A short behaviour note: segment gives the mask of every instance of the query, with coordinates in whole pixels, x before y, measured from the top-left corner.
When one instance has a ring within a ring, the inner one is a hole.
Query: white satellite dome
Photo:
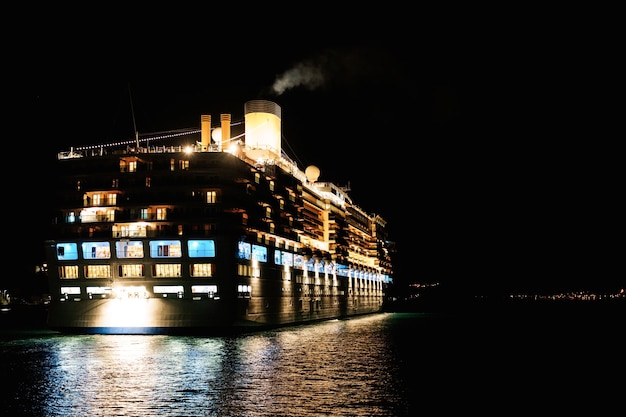
[[[313,165],[309,165],[305,170],[305,174],[309,182],[314,182],[318,179],[320,174],[320,170],[317,166]]]
[[[219,144],[222,140],[222,131],[221,127],[217,127],[219,128],[214,128],[212,133],[211,136],[214,141]]]

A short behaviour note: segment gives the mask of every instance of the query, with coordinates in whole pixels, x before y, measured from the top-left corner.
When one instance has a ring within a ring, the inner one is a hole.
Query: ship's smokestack
[[[211,133],[211,115],[201,115],[201,139],[202,151],[208,151],[210,145]]]
[[[246,154],[253,159],[278,159],[281,155],[281,108],[276,103],[265,100],[253,100],[245,103],[245,142]]]
[[[231,132],[231,114],[221,114],[220,118],[221,120],[221,144],[227,143],[227,148],[230,144]],[[220,144],[219,150],[222,151],[222,147]]]

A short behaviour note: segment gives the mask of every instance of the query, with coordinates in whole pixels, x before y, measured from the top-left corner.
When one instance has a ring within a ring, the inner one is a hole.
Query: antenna
[[[130,81],[128,84],[129,96],[131,108],[131,112],[133,120],[133,126],[135,135],[136,145],[137,149],[139,149],[139,141],[134,112],[134,109],[132,101],[132,96],[130,88]]]

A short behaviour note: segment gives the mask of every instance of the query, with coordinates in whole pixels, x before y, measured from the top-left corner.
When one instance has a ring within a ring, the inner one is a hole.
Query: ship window
[[[117,241],[116,244],[116,254],[117,258],[143,258],[144,255],[143,250],[143,243],[140,241]]]
[[[91,294],[104,296],[113,294],[112,293],[112,289],[113,288],[109,287],[91,286],[87,286],[89,287],[86,287],[86,292]]]
[[[156,294],[163,294],[163,296],[167,296],[167,294],[184,294],[184,288],[182,285],[176,286],[162,286],[158,285],[153,287],[153,292]]]
[[[80,294],[80,287],[61,287],[60,291],[62,295],[63,294],[67,294],[78,295]]]
[[[238,270],[237,272],[238,276],[250,276],[251,274],[251,267],[248,265],[242,264],[238,264]]]
[[[241,242],[241,240],[238,244],[238,250],[237,257],[240,259],[245,259],[250,260],[251,258],[251,243]]]
[[[198,257],[215,257],[215,244],[213,240],[188,240],[188,249],[189,257],[195,258]]]
[[[107,278],[111,277],[111,272],[110,265],[86,265],[85,270],[85,278]]]
[[[64,266],[59,266],[58,270],[59,274],[59,278],[64,279],[73,279],[78,278],[78,266],[76,265],[62,265]]]
[[[167,208],[157,208],[156,211],[157,220],[166,220],[167,218]]]
[[[210,263],[205,263],[201,264],[190,264],[190,275],[193,277],[212,277],[214,273],[213,274],[214,269],[214,265]]]
[[[161,240],[157,241],[150,241],[150,256],[153,258],[165,258],[180,257],[182,256],[181,247],[181,242],[178,240]]]
[[[57,260],[74,260],[78,259],[78,252],[76,243],[60,243],[56,245],[57,255]]]
[[[161,278],[162,277],[181,277],[181,264],[154,264],[153,267],[153,276]]]
[[[109,242],[82,242],[83,259],[108,259],[111,257],[111,253],[110,246]]]
[[[276,250],[274,254],[274,260],[275,264],[280,265],[293,266],[294,264],[294,254],[290,252],[284,251]]]
[[[257,245],[252,245],[252,259],[258,261],[263,262],[267,262],[267,248],[263,246]]]
[[[238,297],[242,298],[249,298],[251,295],[251,286],[249,285],[238,285],[237,288],[238,293]]]
[[[144,277],[144,266],[141,264],[127,264],[119,266],[119,277]]]
[[[191,287],[192,293],[197,294],[216,294],[217,292],[217,285],[194,285]]]

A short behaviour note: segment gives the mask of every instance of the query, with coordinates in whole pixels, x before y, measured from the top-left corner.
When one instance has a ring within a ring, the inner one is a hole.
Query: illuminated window
[[[157,208],[156,212],[157,220],[166,220],[167,218],[167,208]]]
[[[76,243],[59,243],[56,245],[57,259],[60,260],[78,260],[78,251]]]
[[[141,264],[125,264],[119,266],[119,273],[120,277],[144,277],[144,266]]]
[[[64,279],[75,279],[79,277],[78,272],[79,270],[77,265],[61,265],[63,266],[59,266],[58,270],[59,274],[59,278]]]
[[[145,186],[149,188],[151,185],[151,179],[150,177],[146,177],[145,182]]]
[[[252,274],[251,266],[243,264],[238,264],[238,268],[237,272],[238,276],[251,276]]]
[[[116,205],[117,199],[117,194],[115,193],[109,193],[107,197],[108,201],[107,200],[107,205]]]
[[[148,220],[149,218],[149,213],[147,208],[144,208],[140,209],[140,219],[143,220]]]
[[[215,191],[208,191],[206,197],[206,202],[210,204],[215,204],[217,199],[217,192]]]
[[[128,172],[136,172],[137,170],[137,161],[130,161],[128,164]]]
[[[181,245],[181,242],[178,240],[167,240],[163,241],[150,241],[150,256],[154,258],[182,257]]]
[[[181,277],[181,264],[154,264],[153,267],[153,277]]]
[[[112,188],[118,188],[119,186],[119,180],[117,179],[113,179],[112,182]]]
[[[276,190],[275,189],[275,183],[272,179],[269,183],[269,189],[272,191]]]
[[[206,263],[202,264],[190,264],[190,275],[193,277],[212,277],[214,273],[214,265],[210,263]]]
[[[263,246],[257,245],[252,245],[252,260],[254,260],[262,262],[267,262],[267,248]]]
[[[240,259],[245,259],[250,260],[252,251],[251,248],[251,244],[246,242],[240,242],[242,241],[238,242],[238,250],[237,257]]]
[[[87,265],[85,268],[85,278],[111,278],[111,270],[110,265]]]
[[[179,162],[179,166],[181,170],[188,170],[189,168],[189,161],[187,160],[180,160]]]
[[[258,184],[260,183],[260,175],[258,172],[254,174],[254,182]]]
[[[143,258],[144,254],[143,249],[143,243],[140,241],[119,241],[115,243],[116,245],[116,254],[117,258]]]
[[[217,293],[217,285],[193,285],[191,289],[193,294],[206,294],[213,295]]]
[[[213,240],[188,240],[188,249],[189,257],[193,258],[202,257],[215,257],[215,244]]]
[[[83,259],[108,259],[111,257],[111,253],[110,246],[109,242],[82,242]]]
[[[238,297],[243,298],[247,298],[251,296],[251,286],[249,285],[242,284],[237,286],[238,296]]]

